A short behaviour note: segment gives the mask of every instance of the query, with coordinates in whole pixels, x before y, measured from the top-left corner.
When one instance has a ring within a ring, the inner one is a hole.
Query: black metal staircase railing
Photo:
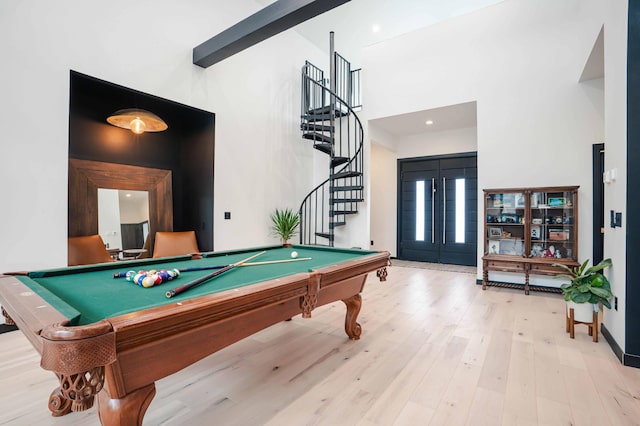
[[[358,204],[364,200],[364,153],[363,148],[364,140],[363,127],[353,108],[354,96],[353,78],[354,72],[350,70],[350,64],[338,54],[334,52],[332,64],[334,69],[331,90],[328,86],[322,70],[307,61],[302,71],[301,127],[303,138],[312,140],[314,148],[329,156],[329,177],[313,189],[302,202],[299,211],[301,220],[300,231],[300,244],[320,244],[333,246],[335,239],[335,228],[346,224],[347,216],[358,212]],[[356,70],[358,79],[360,70]]]

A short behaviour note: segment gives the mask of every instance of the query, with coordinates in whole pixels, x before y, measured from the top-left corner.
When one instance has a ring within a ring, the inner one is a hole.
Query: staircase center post
[[[334,33],[332,30],[330,33],[330,47],[329,45],[330,60],[330,120],[331,150],[329,168],[330,179],[329,186],[329,245],[334,246],[334,228],[331,223],[333,222],[335,217],[333,212],[335,205],[333,202],[334,195],[333,164],[332,160],[333,160],[335,153],[335,130],[336,102],[335,94],[336,92],[336,63],[335,56]]]

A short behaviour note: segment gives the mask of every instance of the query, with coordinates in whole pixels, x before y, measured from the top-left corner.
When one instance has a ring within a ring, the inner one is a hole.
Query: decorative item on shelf
[[[542,218],[532,218],[532,224],[537,225],[535,224],[539,225],[542,224],[543,221]]]
[[[525,205],[524,200],[524,194],[520,193],[516,193],[518,194],[515,194],[515,207],[518,208],[524,208]]]
[[[510,239],[505,239],[501,241],[499,254],[510,255],[515,256],[519,256],[523,254],[524,249],[522,240]]]
[[[532,208],[536,208],[539,207],[540,204],[542,199],[543,194],[538,192],[535,192],[531,194],[531,206]]]
[[[503,206],[503,202],[502,200],[503,194],[493,194],[491,198],[492,202],[492,207],[501,207]]]
[[[578,267],[571,267],[561,264],[552,265],[563,269],[566,273],[556,275],[557,278],[569,279],[569,283],[562,284],[561,286],[567,306],[566,332],[570,332],[570,338],[574,337],[573,327],[574,323],[584,323],[588,325],[594,342],[597,342],[597,314],[600,304],[610,309],[613,295],[609,281],[601,272],[612,265],[612,259],[608,258],[591,267],[587,268],[589,261],[588,259]]]
[[[281,210],[277,209],[271,215],[271,219],[272,225],[271,229],[274,235],[278,236],[281,240],[284,247],[291,247],[289,241],[294,234],[295,234],[300,223],[300,217],[297,212],[295,212],[291,209],[285,209]]]
[[[549,232],[549,240],[554,241],[569,241],[570,239],[570,234],[568,229],[550,229]]]
[[[531,250],[531,257],[543,257],[543,253],[544,251],[541,245],[539,244],[533,244]]]
[[[491,254],[500,254],[500,241],[498,240],[492,240],[488,242],[488,253]]]
[[[555,247],[552,245],[550,245],[547,249],[543,251],[543,257],[551,258],[555,257]]]
[[[531,232],[530,232],[532,241],[533,240],[540,240],[541,238],[541,227],[539,226],[534,225],[532,226],[531,227]]]
[[[502,207],[507,208],[514,208],[515,206],[515,194],[511,193],[504,193],[506,194],[502,194]]]
[[[515,215],[503,215],[498,217],[498,219],[497,219],[499,223],[511,223],[513,224],[518,223],[522,223],[522,219],[521,216]]]
[[[551,207],[561,207],[565,205],[565,198],[563,197],[550,197],[548,200],[548,206]]]
[[[512,236],[512,234],[511,233],[506,231],[502,231],[502,238],[511,238]]]
[[[166,130],[168,126],[158,115],[145,110],[132,108],[130,109],[122,109],[115,112],[107,118],[107,122],[117,127],[131,130],[134,134],[141,134],[145,132],[158,132]]]

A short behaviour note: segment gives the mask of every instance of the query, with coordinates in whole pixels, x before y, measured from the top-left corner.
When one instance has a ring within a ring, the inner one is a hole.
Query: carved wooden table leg
[[[49,408],[52,412],[52,416],[61,416],[71,411],[75,412],[84,411],[92,407],[95,401],[95,397],[103,387],[104,381],[104,366],[99,366],[88,371],[76,374],[66,374],[55,372],[60,382],[60,387],[54,390],[50,396],[49,403]],[[66,408],[69,403],[69,409]]]
[[[6,325],[15,325],[15,323],[3,307],[2,308],[2,314],[5,318],[5,321]]]
[[[60,387],[57,387],[51,394],[49,398],[48,407],[51,412],[53,417],[58,417],[63,416],[71,412],[72,401],[66,398],[62,393]]]
[[[106,387],[98,396],[98,411],[101,424],[107,426],[142,425],[142,420],[147,409],[156,393],[155,384],[153,383],[142,388],[136,390],[119,399],[112,399],[108,393]]]
[[[361,327],[356,320],[361,308],[362,299],[359,293],[347,299],[342,300],[347,305],[347,310],[345,320],[345,330],[350,339],[355,340],[359,340],[361,333]]]
[[[388,273],[386,267],[384,267],[382,268],[377,270],[376,274],[379,279],[381,282],[386,281]]]

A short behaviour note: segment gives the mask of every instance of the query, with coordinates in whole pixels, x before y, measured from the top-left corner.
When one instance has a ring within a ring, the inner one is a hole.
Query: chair
[[[72,266],[111,262],[116,261],[110,256],[100,235],[89,235],[91,236],[71,237],[68,238],[68,266]]]
[[[151,257],[150,252],[150,233],[146,236],[142,249],[146,251],[144,251],[134,258],[137,259],[142,259],[149,258]]]
[[[153,258],[165,257],[199,253],[199,249],[197,243],[196,236],[194,231],[186,231],[182,232],[156,232],[155,237],[155,241],[153,253]]]

